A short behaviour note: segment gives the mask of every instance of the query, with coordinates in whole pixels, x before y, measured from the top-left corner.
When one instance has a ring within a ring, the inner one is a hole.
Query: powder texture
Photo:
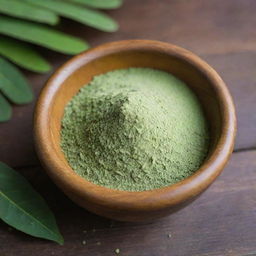
[[[96,184],[119,190],[138,191],[150,190],[173,184],[191,175],[199,168],[206,156],[208,148],[208,131],[206,121],[200,105],[195,95],[183,82],[166,72],[145,68],[130,68],[109,72],[101,75],[95,76],[89,84],[81,89],[66,106],[62,122],[61,137],[61,146],[66,157],[73,170],[86,179]]]

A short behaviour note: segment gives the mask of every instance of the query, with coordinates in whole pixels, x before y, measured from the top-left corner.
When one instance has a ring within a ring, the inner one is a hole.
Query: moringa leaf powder
[[[89,84],[80,89],[79,93],[72,98],[65,108],[62,124],[61,135],[61,147],[70,165],[76,173],[93,183],[113,189],[133,191],[141,191],[159,188],[181,181],[194,173],[201,165],[207,155],[209,140],[208,127],[200,103],[194,94],[183,82],[167,72],[146,68],[131,68],[118,70],[95,76]]]

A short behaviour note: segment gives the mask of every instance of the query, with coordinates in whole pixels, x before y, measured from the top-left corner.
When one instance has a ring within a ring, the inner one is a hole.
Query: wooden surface
[[[226,170],[202,197],[180,212],[154,223],[140,224],[119,223],[110,221],[89,213],[75,205],[60,192],[46,176],[39,164],[33,149],[32,134],[32,120],[33,104],[21,107],[16,107],[13,119],[5,124],[0,124],[0,159],[16,168],[30,180],[32,184],[45,198],[55,213],[66,242],[64,246],[59,246],[52,243],[29,237],[14,230],[10,231],[5,224],[0,223],[0,256],[33,255],[42,256],[47,255],[69,256],[86,255],[90,256],[115,255],[114,249],[119,248],[123,256],[226,256],[248,256],[256,255],[256,113],[256,36],[256,0],[161,0],[127,0],[120,10],[111,11],[111,15],[120,21],[121,28],[117,33],[109,34],[85,28],[77,24],[65,21],[63,25],[66,30],[85,38],[94,46],[104,42],[122,39],[140,38],[161,40],[176,44],[191,50],[203,58],[217,70],[227,84],[234,98],[238,117],[238,134],[235,152]],[[28,77],[33,84],[34,91],[38,93],[50,74],[42,76],[28,73]],[[53,63],[56,68],[69,57],[50,52],[43,51]],[[81,244],[84,239],[88,244]],[[171,239],[166,235],[171,234]]]

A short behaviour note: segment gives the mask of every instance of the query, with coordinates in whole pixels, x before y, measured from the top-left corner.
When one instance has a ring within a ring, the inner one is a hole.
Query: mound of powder
[[[183,82],[166,72],[145,68],[130,68],[110,72],[94,77],[92,81],[81,89],[66,106],[62,122],[61,137],[61,147],[70,165],[76,173],[93,183],[115,189],[133,191],[143,191],[163,187],[180,181],[194,173],[200,166],[207,155],[209,139],[207,124],[201,106],[194,94]]]

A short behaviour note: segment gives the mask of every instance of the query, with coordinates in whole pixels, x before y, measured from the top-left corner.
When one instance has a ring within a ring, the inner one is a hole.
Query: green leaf
[[[57,15],[50,11],[39,8],[33,5],[31,5],[19,0],[0,0],[0,13],[6,14],[12,16],[39,22],[48,24],[53,25],[57,24],[59,20],[59,18]]]
[[[23,232],[36,237],[37,237],[51,240],[63,245],[63,239],[58,229],[54,216],[46,204],[44,200],[32,187],[21,175],[0,161],[0,218],[5,222],[15,228]]]
[[[52,29],[45,26],[30,22],[15,19],[4,17],[0,17],[0,34],[8,35],[8,36],[39,45],[57,51],[68,54],[76,54],[87,49],[89,47],[87,43],[77,38]]]
[[[27,82],[20,71],[13,65],[5,60],[1,58],[0,59],[0,89],[5,95],[8,99],[17,104],[22,104],[31,102],[33,99],[33,95],[32,91]]]
[[[11,106],[4,97],[0,94],[0,122],[4,122],[9,120],[11,118],[12,112]],[[0,210],[1,212],[1,208]]]
[[[41,1],[29,0],[23,0],[29,3],[33,3],[38,6],[49,9],[50,10],[55,12],[61,16],[74,20],[81,23],[103,31],[110,32],[116,31],[118,28],[118,24],[111,18],[105,14],[98,11],[93,10],[89,9],[69,3],[53,0],[45,0]]]
[[[86,5],[93,8],[106,9],[113,9],[117,8],[121,6],[123,1],[121,0],[68,0],[77,3]]]
[[[51,68],[50,64],[40,55],[31,47],[28,46],[28,45],[18,41],[8,38],[0,38],[0,55],[1,55],[7,58],[16,64],[26,69],[37,72],[48,72]]]

